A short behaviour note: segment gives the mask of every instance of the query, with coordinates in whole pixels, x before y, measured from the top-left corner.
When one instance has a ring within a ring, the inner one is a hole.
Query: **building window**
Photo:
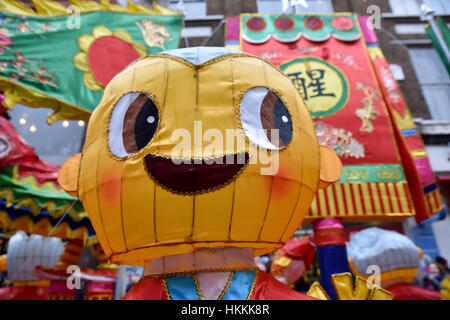
[[[420,6],[423,0],[389,0],[392,11],[394,14],[405,15],[420,15]],[[427,4],[434,10],[436,15],[450,14],[450,1],[446,0],[427,0]]]
[[[284,13],[299,13],[318,12],[316,13],[325,12],[334,12],[333,6],[330,0],[306,0],[308,7],[301,5],[289,6],[289,9]],[[283,13],[283,0],[257,0],[258,13]]]
[[[186,18],[189,18],[202,17],[206,16],[206,0],[184,0],[183,2],[184,6],[184,10],[186,14]],[[178,10],[178,5],[179,1],[177,0],[170,0],[169,4],[169,8],[176,11]]]
[[[432,48],[410,48],[409,52],[415,71],[416,75],[421,86],[423,94],[429,109],[432,119],[437,120],[450,120],[450,108],[448,103],[450,100],[450,77],[445,66],[436,50]]]

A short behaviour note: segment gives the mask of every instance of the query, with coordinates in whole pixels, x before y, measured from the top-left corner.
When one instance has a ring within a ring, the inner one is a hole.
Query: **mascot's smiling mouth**
[[[187,194],[199,194],[208,192],[223,187],[232,181],[236,176],[240,174],[249,160],[249,154],[245,152],[206,160],[200,159],[184,161],[179,164],[174,160],[149,154],[145,156],[144,161],[146,169],[149,174],[158,184],[174,193]]]

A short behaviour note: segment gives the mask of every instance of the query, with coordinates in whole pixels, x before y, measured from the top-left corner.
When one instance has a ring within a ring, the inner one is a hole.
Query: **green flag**
[[[0,13],[0,91],[5,94],[4,106],[11,108],[18,102],[32,107],[46,107],[54,109],[55,113],[48,118],[49,124],[61,119],[87,120],[100,101],[104,88],[113,77],[131,62],[143,56],[178,47],[180,37],[182,17],[178,15],[156,15],[145,12],[109,11],[105,10],[84,12],[82,8],[72,6],[67,15],[53,15],[31,14],[27,11],[22,15],[17,13],[17,9],[12,13],[4,11]]]
[[[439,41],[437,36],[430,25],[427,25],[426,30],[427,33],[433,44],[433,45],[438,52],[449,73],[450,73],[450,62],[445,54],[444,50],[441,45]],[[437,18],[435,21],[438,28],[447,48],[450,48],[450,30],[447,25],[443,22],[441,18]]]

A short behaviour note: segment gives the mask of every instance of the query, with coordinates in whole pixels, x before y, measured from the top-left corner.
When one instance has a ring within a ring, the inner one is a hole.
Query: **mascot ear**
[[[60,168],[57,179],[60,186],[69,194],[73,196],[77,197],[78,181],[78,175],[81,157],[81,154],[75,154],[66,161]]]
[[[330,185],[338,181],[342,174],[343,170],[342,163],[340,159],[336,153],[332,150],[324,146],[320,146],[320,178],[319,189],[325,189]]]

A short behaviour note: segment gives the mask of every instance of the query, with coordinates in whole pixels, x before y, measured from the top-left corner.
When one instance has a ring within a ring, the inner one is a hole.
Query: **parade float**
[[[226,36],[226,46],[259,56],[277,67],[290,78],[305,102],[313,119],[319,144],[329,147],[339,155],[343,164],[343,174],[338,182],[326,189],[318,190],[304,222],[312,224],[321,277],[321,284],[332,299],[338,298],[331,280],[334,273],[350,272],[345,245],[347,241],[343,222],[398,222],[413,216],[419,224],[444,210],[440,193],[419,132],[416,127],[396,81],[377,43],[377,38],[368,18],[349,13],[328,14],[263,15],[257,14],[245,14],[227,19]]]

